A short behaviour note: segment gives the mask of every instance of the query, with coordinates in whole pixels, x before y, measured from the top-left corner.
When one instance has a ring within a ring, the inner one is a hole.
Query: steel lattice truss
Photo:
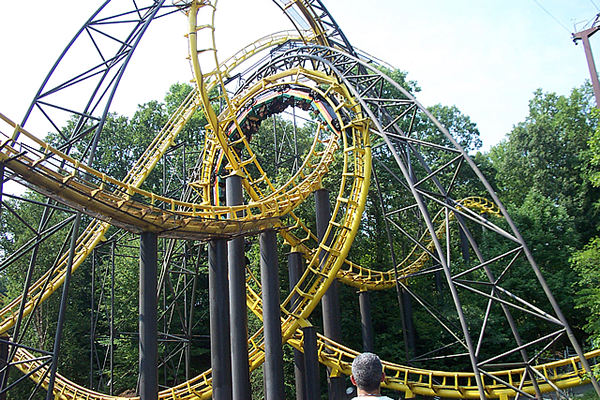
[[[589,360],[596,360],[597,351],[584,356],[525,243],[499,199],[463,147],[470,144],[447,129],[402,86],[387,75],[390,68],[353,47],[320,0],[274,0],[297,30],[261,38],[224,61],[217,58],[214,19],[217,1],[106,1],[86,22],[57,59],[19,126],[1,114],[0,161],[3,188],[13,180],[39,193],[31,196],[0,190],[2,213],[16,220],[28,237],[0,255],[1,273],[22,275],[22,294],[6,302],[0,313],[0,326],[11,362],[1,371],[22,370],[23,376],[4,384],[4,391],[14,390],[28,377],[34,381],[32,393],[43,387],[66,398],[110,399],[95,388],[112,391],[115,340],[135,336],[136,332],[120,332],[116,324],[115,273],[129,258],[135,260],[135,232],[157,232],[161,238],[159,339],[164,346],[160,367],[171,386],[160,393],[160,398],[210,398],[210,370],[192,377],[190,367],[193,344],[208,339],[199,333],[197,307],[209,300],[197,297],[206,261],[203,239],[245,237],[250,243],[257,232],[276,227],[286,247],[302,254],[306,271],[282,304],[284,341],[302,351],[303,339],[299,327],[311,324],[310,315],[334,279],[363,291],[397,290],[401,307],[406,358],[399,363],[385,362],[386,387],[406,394],[464,398],[535,397],[589,381]],[[124,176],[111,176],[94,160],[102,147],[108,113],[127,64],[151,22],[175,14],[186,13],[189,25],[190,58],[196,86]],[[69,284],[81,265],[91,273],[89,389],[79,386],[57,373]],[[34,318],[45,312],[46,299],[61,289],[54,348],[40,349],[30,345]],[[334,205],[326,234],[321,241],[306,217],[309,195],[324,186],[332,189]],[[374,230],[386,231],[385,263],[378,268],[360,264],[361,255],[351,247],[355,238],[369,239]],[[409,308],[438,326],[440,347],[418,352],[406,333],[413,329]],[[357,352],[319,335],[320,362],[346,375]],[[242,177],[245,204],[238,206],[224,206],[222,177],[234,171]],[[200,147],[177,138],[200,109],[208,121]],[[247,270],[247,302],[251,311],[262,318],[260,280]],[[263,332],[259,328],[248,340],[251,370],[264,361]],[[577,357],[547,363],[543,357],[558,344],[567,342],[577,351]],[[52,133],[46,143],[26,130],[33,119]],[[518,285],[518,276],[528,273],[537,284],[535,295]],[[464,372],[441,371],[440,359],[464,366]],[[162,187],[156,193],[142,188],[149,176],[158,179]],[[507,343],[490,344],[489,331],[503,331]],[[18,212],[25,203],[39,211],[35,220]],[[523,337],[522,321],[536,325],[537,335]],[[380,215],[379,227],[365,225],[366,215]],[[312,142],[298,146],[301,129]],[[270,125],[273,137],[266,138],[262,126]],[[92,56],[81,59],[81,48]]]

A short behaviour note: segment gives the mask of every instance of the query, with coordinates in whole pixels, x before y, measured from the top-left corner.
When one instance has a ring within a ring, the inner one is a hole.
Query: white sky
[[[583,47],[574,45],[570,36],[574,24],[591,19],[598,11],[599,0],[423,0],[417,1],[395,0],[324,0],[325,4],[353,45],[407,72],[409,79],[416,80],[423,90],[416,97],[425,105],[437,104],[455,105],[479,125],[485,149],[501,140],[511,127],[525,118],[533,91],[538,88],[565,94],[589,78]],[[43,79],[64,47],[100,3],[96,1],[57,0],[51,1],[33,0],[28,2],[4,1],[0,2],[0,111],[19,123]],[[187,59],[187,43],[183,35],[187,29],[186,17],[178,15],[156,23],[143,39],[120,86],[112,110],[130,116],[138,104],[153,100],[161,100],[171,83],[190,81],[191,75]],[[269,0],[221,0],[218,6],[217,35],[221,59],[257,38],[289,26],[287,20]],[[596,54],[600,51],[600,35],[591,39]],[[549,16],[542,7],[555,17]]]

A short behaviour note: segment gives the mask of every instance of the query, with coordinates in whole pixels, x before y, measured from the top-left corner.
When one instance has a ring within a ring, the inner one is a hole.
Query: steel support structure
[[[300,351],[294,348],[294,370],[296,394],[296,400],[306,400],[305,381],[304,354]],[[291,292],[300,279],[304,270],[302,254],[296,251],[293,251],[288,254],[288,268],[289,286]],[[296,293],[292,293],[291,307],[292,311],[296,306],[299,297]],[[306,352],[306,340],[303,345]],[[318,381],[314,383],[318,386]]]
[[[1,163],[0,164],[0,215],[1,215],[3,203],[4,176],[5,172],[5,166],[3,162]]]
[[[140,263],[139,286],[139,369],[140,378],[139,388],[140,398],[146,400],[156,400],[158,396],[158,336],[157,317],[158,303],[156,294],[158,285],[157,276],[158,259],[157,254],[157,234],[152,232],[145,232],[140,235]]]
[[[67,265],[67,269],[62,291],[58,318],[52,355],[52,360],[51,364],[47,389],[46,400],[51,400],[55,397],[53,391],[58,365],[58,359],[60,350],[60,346],[66,311],[71,274],[75,253],[76,241],[78,237],[81,218],[81,213],[78,212],[71,231],[70,246]]]
[[[208,242],[209,282],[210,337],[212,376],[212,399],[217,400],[232,400],[231,360],[230,333],[228,268],[227,261],[226,239],[215,239]]]
[[[8,354],[9,356],[8,348],[8,344],[9,336],[1,336],[0,341],[0,400],[6,400],[6,394],[5,390],[8,379],[9,365]],[[4,175],[5,170],[4,163],[0,163],[0,216],[2,212],[3,191]]]
[[[244,237],[236,237],[227,242],[229,278],[229,298],[231,333],[231,359],[232,393],[233,399],[251,399],[248,351],[248,329],[246,295],[246,267],[244,247]],[[226,177],[226,202],[228,206],[241,205],[243,201],[241,176],[233,174]]]
[[[109,390],[109,394],[113,396],[114,380],[114,353],[115,331],[115,317],[114,319],[115,306],[115,241],[112,241],[110,251],[110,319],[109,330],[110,328],[109,363],[110,373]],[[151,238],[145,238],[143,234],[140,240],[148,241],[147,245],[140,243],[140,255],[142,251],[155,252],[154,257],[156,260],[157,244],[152,248]],[[140,300],[142,297],[141,293],[142,288],[141,281],[141,273],[140,276]],[[153,268],[148,266],[140,264],[140,268]],[[150,258],[148,258],[149,262],[154,261]],[[143,334],[140,328],[140,337]],[[152,279],[152,276],[148,276],[148,279]],[[150,285],[150,289],[144,288],[144,291],[151,289]],[[149,252],[147,256],[152,257]],[[152,285],[152,281],[147,284]],[[140,310],[142,310],[141,303],[140,305]],[[153,276],[156,277],[156,271]],[[148,251],[145,247],[149,247]]]
[[[140,9],[133,5],[139,16],[138,22],[131,26],[132,30],[124,34],[121,40],[122,46],[109,46],[105,49],[92,39],[91,47],[99,54],[102,61],[90,69],[86,64],[86,70],[76,72],[72,69],[64,74],[61,68],[67,58],[79,51],[71,51],[76,42],[80,43],[87,40],[92,31],[102,36],[100,25],[122,24],[123,9],[113,16],[101,15],[103,11],[112,0],[106,0],[86,22],[67,45],[54,64],[40,87],[22,120],[21,126],[25,126],[34,112],[39,111],[39,117],[57,136],[59,143],[57,147],[68,154],[77,142],[85,151],[81,157],[88,165],[92,165],[96,146],[118,86],[132,55],[149,25],[163,5],[164,0],[156,1],[153,6]],[[78,213],[75,218],[68,218],[72,222],[71,231],[71,242],[57,321],[51,366],[48,370],[47,398],[52,398],[58,360],[71,274],[73,266],[74,250],[82,214]],[[12,335],[14,343],[9,345],[9,359],[15,355],[23,334],[22,327],[29,325],[29,321],[24,321],[24,310],[30,291],[31,281],[38,259],[39,247],[43,240],[37,240],[31,250],[27,272],[23,287],[23,294]],[[42,237],[54,209],[53,200],[48,198],[40,218],[37,231],[38,238]],[[61,130],[65,113],[78,118],[72,129],[67,135]],[[75,87],[79,89],[88,87],[90,97],[88,101],[79,101],[86,97],[81,90],[78,96],[63,95]],[[65,104],[65,99],[73,100],[74,96],[79,105]],[[89,143],[83,143],[83,138],[90,138],[89,132],[96,132]],[[62,79],[69,75],[65,80],[59,83],[56,79]],[[117,53],[108,54],[117,47]],[[19,137],[19,132],[15,131],[15,139]]]
[[[410,296],[399,282],[399,272],[397,266],[397,259],[392,238],[390,226],[393,222],[386,217],[384,223],[390,254],[391,261],[394,266],[394,273],[396,294],[400,310],[401,315],[402,331],[406,361],[409,362],[414,358],[416,347],[416,335],[413,322],[412,304]],[[373,176],[379,203],[382,214],[385,214],[386,209],[381,188],[378,177],[376,165],[373,165]]]
[[[372,323],[371,309],[370,294],[368,291],[361,291],[358,293],[359,301],[359,305],[361,318],[361,322],[362,344],[364,352],[374,352],[374,335]]]
[[[8,368],[9,362],[8,357],[9,353],[8,350],[8,346],[9,336],[1,336],[0,339],[0,400],[7,400],[7,394],[5,390],[9,378],[8,374],[9,370]]]
[[[341,319],[338,288],[338,281],[334,280],[322,298],[323,330],[325,336],[337,342],[341,342]],[[329,190],[323,189],[315,190],[314,196],[315,202],[316,224],[317,235],[319,242],[327,244],[331,238],[324,238],[329,224],[330,212]],[[332,376],[329,368],[328,370],[328,386],[329,400],[340,400],[344,398],[345,394],[344,376]],[[319,256],[321,261],[327,256],[323,251]]]
[[[264,380],[265,400],[276,400],[284,398],[283,356],[282,343],[280,301],[277,253],[277,238],[275,230],[268,230],[260,234],[259,240],[260,244],[260,262],[262,293],[264,338],[265,344]]]
[[[306,395],[305,400],[320,400],[319,373],[319,365],[317,347],[317,337],[316,328],[313,326],[302,328],[304,340],[303,342],[304,348],[304,369],[305,373],[304,386],[305,384],[304,391]]]

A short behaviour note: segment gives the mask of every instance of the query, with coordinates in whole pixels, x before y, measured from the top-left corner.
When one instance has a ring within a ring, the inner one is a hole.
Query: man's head
[[[358,388],[368,392],[378,391],[381,383],[384,377],[382,364],[378,356],[372,353],[366,352],[357,356],[352,363],[352,381]]]

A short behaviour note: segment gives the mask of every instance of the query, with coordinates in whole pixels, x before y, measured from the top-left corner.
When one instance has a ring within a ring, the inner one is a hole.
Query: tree
[[[488,153],[496,171],[494,179],[503,202],[516,205],[522,204],[530,191],[536,191],[553,202],[564,207],[573,219],[577,230],[584,242],[597,233],[593,219],[598,214],[593,204],[598,200],[600,192],[592,186],[586,176],[586,166],[589,160],[588,141],[598,122],[597,116],[591,114],[592,95],[591,87],[588,83],[580,88],[574,88],[569,96],[560,96],[554,93],[544,93],[540,90],[536,91],[529,105],[529,114],[523,122],[518,123],[508,135],[506,140],[495,146]],[[581,242],[573,243],[574,247],[580,247]]]
[[[594,348],[600,348],[600,244],[600,237],[595,237],[581,250],[575,253],[570,260],[574,268],[580,274],[580,279],[573,286],[577,290],[576,307],[578,309],[587,310],[588,319],[583,327],[590,335],[590,342]]]
[[[596,236],[587,243],[584,248],[574,253],[570,260],[572,266],[578,273],[580,277],[578,281],[573,284],[573,289],[577,291],[577,296],[575,300],[577,309],[586,310],[588,317],[583,327],[590,336],[590,342],[593,348],[600,348],[600,236]],[[587,166],[587,176],[591,183],[595,188],[600,187],[600,126],[598,126],[588,141],[589,149],[590,162]],[[600,114],[599,110],[593,109],[593,116],[597,119]],[[596,208],[600,205],[600,201],[596,200],[594,204]]]
[[[488,154],[476,156],[476,160],[491,173],[490,181],[518,227],[563,311],[575,328],[586,325],[589,315],[574,312],[574,307],[585,308],[583,304],[591,304],[572,295],[573,289],[568,283],[582,282],[579,274],[586,271],[583,253],[574,253],[599,232],[595,221],[600,193],[590,180],[590,162],[593,158],[588,141],[598,125],[598,115],[591,112],[593,101],[591,86],[586,84],[581,87],[573,89],[567,97],[537,90],[529,104],[529,113],[525,120],[515,125],[505,140],[490,149]],[[509,277],[530,293],[534,302],[544,302],[533,276],[524,275]],[[535,334],[536,328],[525,321],[524,329]],[[589,256],[593,246],[584,251]]]

